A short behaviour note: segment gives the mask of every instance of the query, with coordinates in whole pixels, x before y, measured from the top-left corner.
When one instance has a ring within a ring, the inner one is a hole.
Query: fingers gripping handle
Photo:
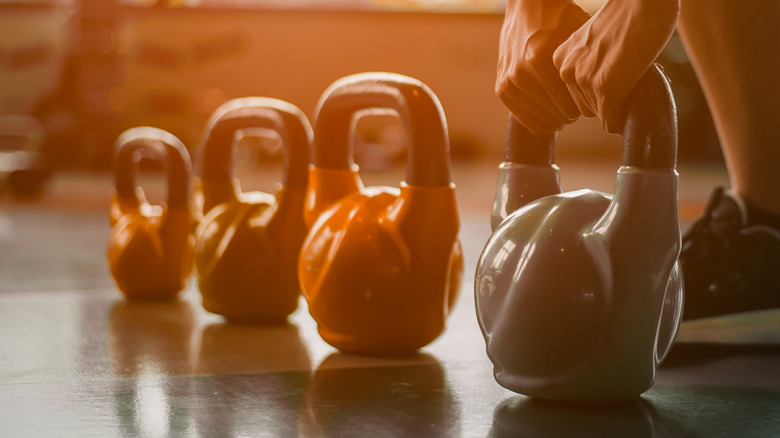
[[[336,169],[347,169],[353,164],[352,135],[356,121],[361,113],[380,110],[392,110],[399,116],[407,134],[409,149],[407,169],[407,184],[415,186],[445,186],[450,184],[449,144],[446,121],[440,102],[431,90],[421,82],[406,76],[390,73],[369,72],[348,76],[336,82],[324,93],[316,111],[313,162],[316,167]]]
[[[165,162],[168,187],[167,206],[182,206],[187,205],[189,201],[191,166],[190,156],[185,146],[177,137],[161,129],[150,127],[136,127],[124,131],[118,138],[115,144],[116,151],[115,172],[115,185],[118,196],[128,199],[137,198],[136,191],[137,184],[136,177],[138,162],[143,158],[157,159]]]
[[[643,76],[629,95],[626,102],[626,121],[623,133],[623,165],[642,168],[674,168],[676,164],[677,150],[677,128],[676,109],[669,82],[658,65],[653,65]],[[510,116],[508,127],[505,154],[505,162],[544,166],[554,164],[556,133],[537,135],[531,133],[518,122],[514,117]]]

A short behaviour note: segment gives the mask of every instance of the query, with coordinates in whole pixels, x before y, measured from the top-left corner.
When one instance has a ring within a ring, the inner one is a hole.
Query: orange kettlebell
[[[107,253],[111,273],[119,288],[128,298],[153,299],[171,298],[184,288],[191,272],[193,239],[191,225],[190,193],[191,161],[188,151],[178,138],[167,132],[153,127],[137,127],[124,131],[116,140],[115,192],[110,205],[110,221],[112,225]],[[166,165],[168,191],[165,205],[152,205],[146,200],[143,189],[136,184],[137,164],[142,158],[161,159]]]
[[[462,251],[458,240],[459,220],[454,187],[450,179],[449,140],[444,114],[438,99],[427,86],[415,79],[391,73],[362,73],[340,79],[328,88],[319,102],[316,113],[313,160],[306,202],[306,222],[311,228],[303,247],[298,268],[302,288],[321,335],[326,342],[345,352],[372,354],[400,354],[412,352],[428,344],[441,334],[459,288],[462,271]],[[396,112],[406,129],[409,147],[407,178],[400,188],[364,187],[353,160],[350,141],[357,117],[363,113],[390,110]]]
[[[196,231],[195,266],[205,310],[225,316],[229,321],[243,323],[267,323],[282,321],[297,308],[300,292],[296,269],[298,253],[307,231],[303,215],[304,198],[308,179],[308,156],[312,135],[311,127],[304,113],[294,105],[277,99],[258,97],[248,97],[229,101],[217,109],[207,125],[203,140],[201,185],[204,216]],[[249,128],[261,128],[277,132],[286,148],[284,178],[275,195],[261,192],[242,192],[233,174],[234,137],[238,131]]]

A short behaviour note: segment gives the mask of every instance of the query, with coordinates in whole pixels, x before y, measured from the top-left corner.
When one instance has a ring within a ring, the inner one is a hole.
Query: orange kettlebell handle
[[[136,178],[138,163],[142,158],[149,158],[163,161],[165,165],[168,191],[166,201],[167,207],[183,207],[188,205],[190,201],[190,178],[192,167],[189,154],[185,146],[178,138],[166,131],[151,127],[136,127],[124,131],[118,138],[116,142],[115,177],[115,186],[117,197],[127,200],[135,199],[137,204],[141,204],[136,190],[137,184]]]
[[[305,187],[308,182],[309,146],[312,136],[312,130],[307,118],[298,107],[282,100],[264,97],[247,97],[232,100],[221,106],[212,116],[207,124],[202,142],[201,173],[203,182],[232,184],[233,179],[234,141],[235,132],[249,128],[259,128],[271,130],[278,133],[285,148],[285,167],[282,178],[282,184],[289,187]],[[222,200],[210,200],[203,210],[207,211]]]
[[[418,80],[406,76],[390,73],[369,72],[347,76],[335,82],[325,91],[315,112],[314,143],[312,162],[315,167],[333,169],[350,169],[353,165],[352,141],[353,123],[360,114],[384,109],[393,111],[398,114],[404,126],[409,145],[415,145],[409,152],[407,163],[407,184],[411,186],[446,186],[450,185],[449,139],[444,113],[439,101],[425,84]]]

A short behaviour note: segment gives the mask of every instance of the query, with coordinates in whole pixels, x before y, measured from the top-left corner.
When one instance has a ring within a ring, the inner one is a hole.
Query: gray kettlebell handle
[[[652,65],[640,79],[628,97],[625,111],[626,117],[623,133],[623,165],[642,168],[672,168],[676,167],[677,151],[677,122],[675,105],[668,80],[658,65]],[[554,164],[556,133],[537,135],[531,133],[512,116],[510,116],[505,147],[505,162],[533,165],[546,166]]]
[[[625,111],[626,117],[623,133],[623,165],[644,168],[675,168],[677,159],[677,124],[676,107],[668,80],[658,64],[652,66],[642,77],[629,95]]]
[[[557,135],[557,131],[552,133],[539,135],[533,134],[517,121],[515,117],[510,114],[507,129],[505,147],[504,162],[522,164],[534,166],[550,166],[555,164],[555,148]]]

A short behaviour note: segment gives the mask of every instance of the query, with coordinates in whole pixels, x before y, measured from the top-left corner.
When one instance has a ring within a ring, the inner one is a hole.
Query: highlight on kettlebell
[[[321,336],[329,344],[345,352],[374,355],[391,355],[411,353],[431,342],[442,333],[449,313],[457,297],[463,268],[462,251],[458,240],[459,220],[453,184],[450,175],[449,138],[445,116],[439,100],[427,86],[414,78],[393,73],[369,72],[344,77],[332,84],[320,98],[315,114],[312,162],[306,199],[305,218],[310,229],[302,248],[298,268],[302,289]],[[400,188],[364,187],[354,160],[351,139],[359,116],[376,111],[396,113],[404,127],[408,142],[407,176]]]
[[[204,308],[210,312],[223,315],[228,322],[256,324],[281,323],[297,308],[301,293],[297,273],[298,254],[307,231],[304,221],[303,207],[308,178],[308,157],[313,130],[304,113],[297,107],[285,101],[264,97],[246,97],[228,101],[215,111],[206,126],[200,152],[203,216],[197,228],[194,252],[195,268]],[[285,149],[285,164],[282,181],[275,194],[260,192],[242,192],[234,173],[235,136],[241,129],[264,129],[277,132]]]
[[[110,271],[120,291],[129,299],[159,299],[174,298],[186,285],[192,268],[192,247],[190,195],[191,164],[190,155],[180,140],[168,132],[152,127],[134,127],[123,132],[116,141],[115,175],[115,192],[110,205],[110,218],[111,228],[107,252]],[[165,165],[167,181],[167,199],[163,205],[150,205],[136,179],[139,161],[145,158],[162,161]]]
[[[497,382],[510,390],[535,397],[568,401],[613,401],[635,398],[652,385],[657,368],[674,343],[682,312],[683,286],[678,260],[681,243],[678,204],[678,175],[676,171],[677,137],[676,112],[668,81],[656,65],[647,72],[630,95],[624,137],[623,164],[618,171],[614,196],[586,189],[562,194],[553,157],[554,136],[535,137],[511,120],[507,159],[501,166],[493,219],[497,223],[479,258],[474,283],[477,315]],[[529,143],[548,146],[536,157],[517,153]]]

